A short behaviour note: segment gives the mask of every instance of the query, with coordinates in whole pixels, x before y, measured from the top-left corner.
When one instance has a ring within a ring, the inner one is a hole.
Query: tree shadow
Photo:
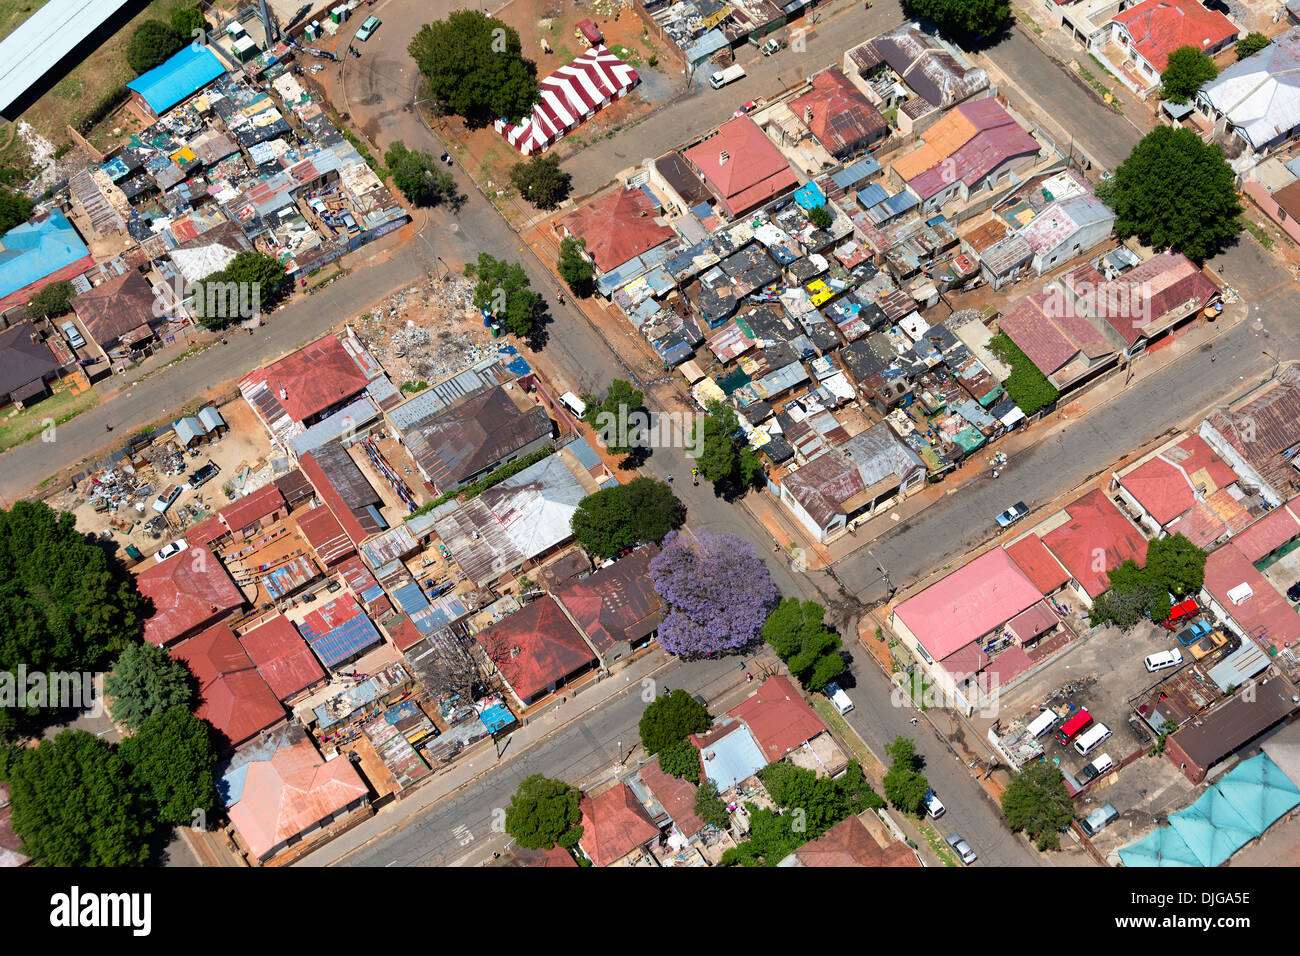
[[[649,460],[653,452],[652,448],[648,445],[634,446],[619,464],[619,469],[625,471],[636,470],[644,466]]]
[[[542,351],[549,341],[549,326],[555,321],[546,303],[539,298],[539,303],[533,314],[533,324],[528,334],[524,337],[524,341],[530,349],[536,352]]]

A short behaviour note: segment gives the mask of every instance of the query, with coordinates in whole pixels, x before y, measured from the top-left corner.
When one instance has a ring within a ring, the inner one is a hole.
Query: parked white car
[[[155,555],[156,562],[160,563],[173,556],[180,553],[188,548],[188,544],[184,539],[180,539],[160,549]]]
[[[1147,671],[1153,673],[1169,668],[1180,666],[1184,660],[1181,650],[1176,648],[1171,650],[1157,653],[1147,656],[1144,662]]]

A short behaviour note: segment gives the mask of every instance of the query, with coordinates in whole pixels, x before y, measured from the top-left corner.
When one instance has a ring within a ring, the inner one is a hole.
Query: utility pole
[[[871,550],[867,549],[868,554],[876,564],[878,570],[881,574],[881,579],[885,585],[887,590],[886,601],[891,600],[896,589],[893,585],[888,571],[884,568]]]

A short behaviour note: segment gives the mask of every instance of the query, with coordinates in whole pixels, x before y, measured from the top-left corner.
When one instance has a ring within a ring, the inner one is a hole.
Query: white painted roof
[[[65,56],[125,5],[126,0],[49,0],[0,43],[0,113],[7,115],[7,108],[21,97]]]

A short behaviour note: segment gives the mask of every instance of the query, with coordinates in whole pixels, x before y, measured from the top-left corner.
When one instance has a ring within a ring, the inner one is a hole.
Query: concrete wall
[[[1285,231],[1294,240],[1300,243],[1300,222],[1290,216],[1273,200],[1272,195],[1263,184],[1254,179],[1253,175],[1248,175],[1243,185],[1244,191],[1251,199],[1268,217]]]

